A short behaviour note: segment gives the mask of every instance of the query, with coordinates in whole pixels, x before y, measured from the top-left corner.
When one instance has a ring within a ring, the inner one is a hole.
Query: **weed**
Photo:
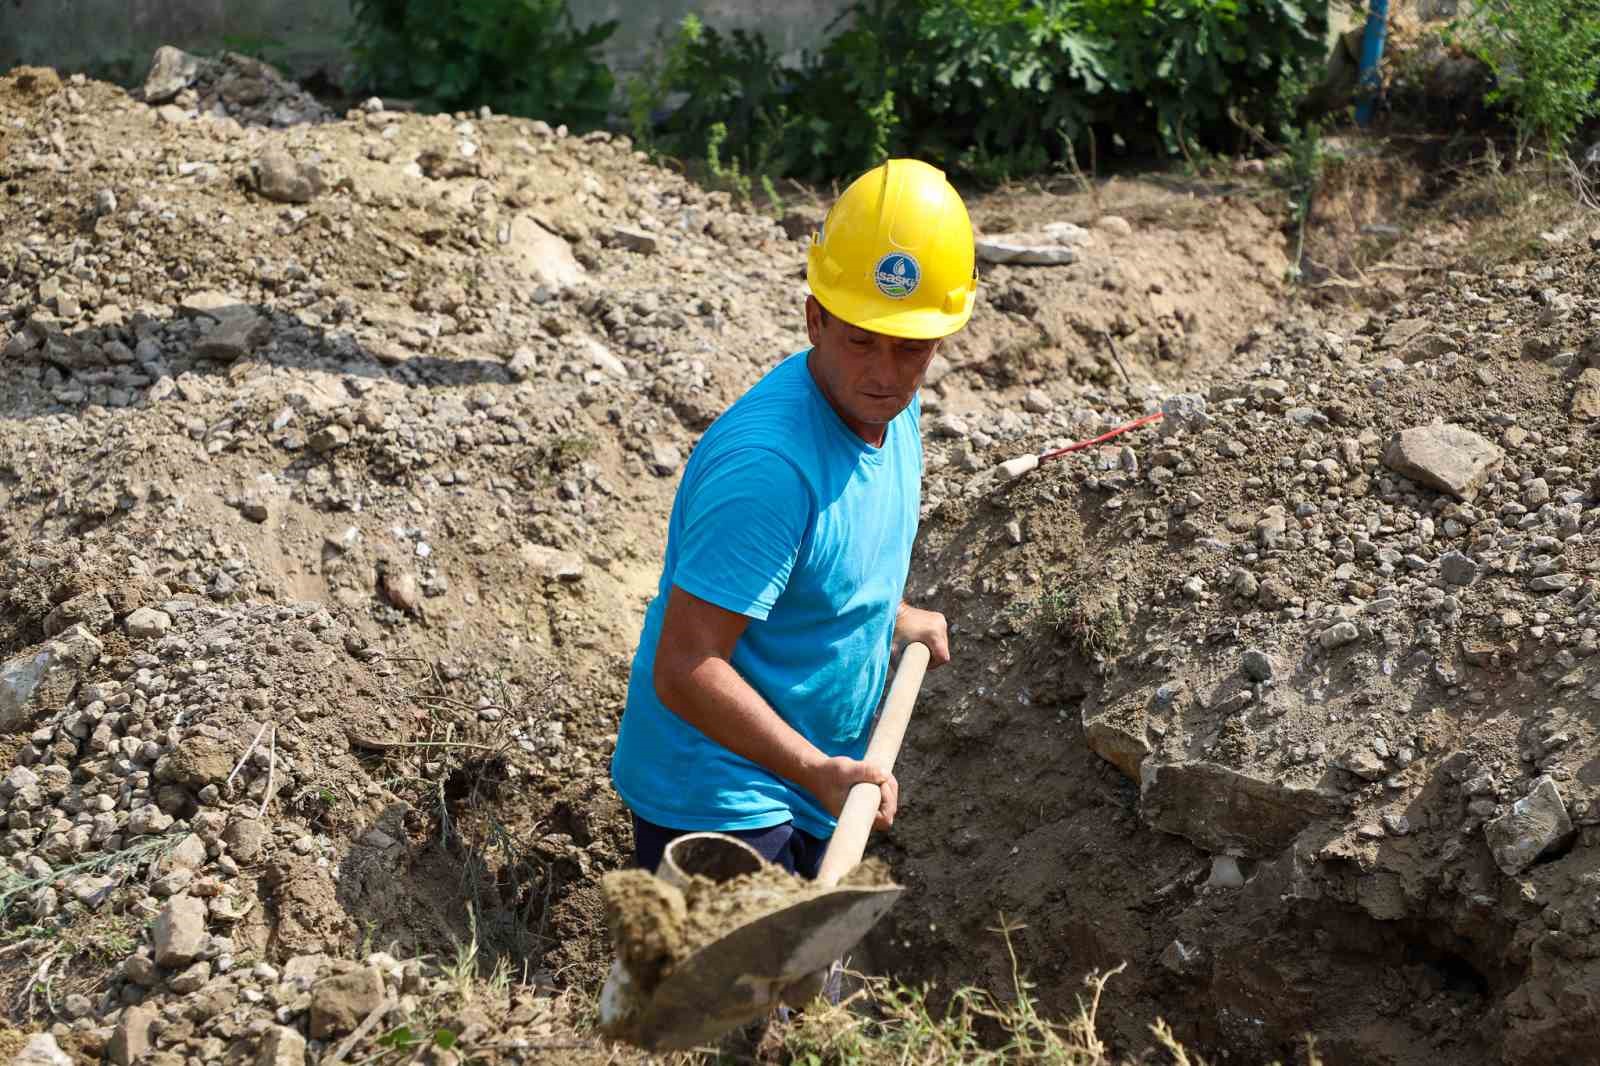
[[[132,876],[141,866],[154,863],[181,841],[181,836],[170,835],[147,838],[118,851],[99,855],[52,870],[49,874],[31,877],[11,868],[0,868],[0,921],[6,920],[14,906],[44,888],[58,886],[80,875],[115,872],[124,880]]]
[[[1517,129],[1517,158],[1536,140],[1542,141],[1547,158],[1560,158],[1585,121],[1600,114],[1600,99],[1594,94],[1600,77],[1600,0],[1485,0],[1475,17],[1469,46],[1492,71],[1496,83],[1484,99],[1491,105],[1505,104]]]
[[[1030,983],[1022,974],[1010,934],[1022,927],[1002,922],[1000,928],[1012,962],[1013,998],[1008,1002],[975,987],[959,988],[941,1013],[930,1008],[928,986],[914,988],[879,978],[865,978],[862,992],[836,1007],[820,1003],[802,1014],[800,1023],[789,1035],[785,1045],[793,1061],[808,1066],[864,1066],[881,1062],[910,1062],[940,1066],[959,1063],[986,1066],[1014,1063],[1045,1064],[1052,1066],[1100,1066],[1106,1062],[1106,1050],[1096,1033],[1096,1017],[1105,985],[1124,967],[1086,977],[1089,997],[1079,1001],[1077,1015],[1065,1023],[1051,1022],[1041,1014]],[[983,1030],[999,1031],[999,1039],[984,1040]]]
[[[1063,585],[1055,585],[1045,589],[1035,601],[1020,601],[1014,612],[1023,618],[1030,618],[1054,633],[1064,635],[1072,646],[1091,661],[1100,662],[1114,658],[1122,651],[1127,639],[1128,621],[1114,590],[1107,592],[1086,592]]]
[[[1306,231],[1324,163],[1320,123],[1313,121],[1302,127],[1290,129],[1286,143],[1289,171],[1291,206],[1291,218],[1297,230],[1295,254],[1286,272],[1290,281],[1301,280]]]

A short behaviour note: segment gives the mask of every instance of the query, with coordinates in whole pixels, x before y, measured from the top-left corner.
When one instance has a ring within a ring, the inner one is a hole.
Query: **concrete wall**
[[[616,19],[621,23],[609,49],[615,68],[631,69],[673,33],[684,15],[694,10],[705,23],[720,30],[739,28],[763,31],[780,54],[795,59],[802,49],[814,49],[821,43],[831,22],[851,4],[848,0],[664,0],[593,0],[572,6],[578,18],[585,21]]]
[[[126,82],[141,81],[155,48],[164,43],[199,52],[222,47],[230,38],[265,45],[265,56],[297,77],[319,68],[335,73],[341,63],[341,40],[350,20],[350,0],[0,0],[0,72],[20,63],[52,66],[64,72],[84,71]],[[721,29],[740,27],[762,29],[782,53],[793,54],[820,41],[829,22],[849,4],[846,0],[583,0],[570,4],[582,24],[616,18],[622,23],[606,49],[606,58],[620,73],[636,68],[660,40],[671,34],[685,13],[697,10],[708,24]]]

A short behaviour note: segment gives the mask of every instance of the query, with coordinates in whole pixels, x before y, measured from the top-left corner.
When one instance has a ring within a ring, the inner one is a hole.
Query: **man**
[[[806,322],[811,346],[781,362],[712,424],[692,454],[674,501],[659,592],[647,611],[612,764],[613,784],[634,814],[636,864],[654,872],[667,841],[687,831],[715,830],[743,839],[770,861],[813,878],[850,787],[864,780],[882,786],[876,828],[887,828],[897,814],[897,783],[884,769],[862,761],[896,644],[924,642],[934,668],[950,659],[944,616],[905,604],[903,593],[919,516],[922,461],[917,391],[942,340],[969,321],[976,296],[973,235],[967,209],[941,172],[916,160],[892,160],[857,179],[832,208],[809,250]]]

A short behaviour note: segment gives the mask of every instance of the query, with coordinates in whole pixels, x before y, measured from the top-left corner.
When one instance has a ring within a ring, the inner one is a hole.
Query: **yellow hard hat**
[[[892,159],[856,179],[833,205],[809,249],[807,279],[813,294],[828,312],[861,329],[903,338],[930,339],[951,335],[966,325],[973,311],[977,287],[973,230],[964,202],[939,169],[915,159]]]

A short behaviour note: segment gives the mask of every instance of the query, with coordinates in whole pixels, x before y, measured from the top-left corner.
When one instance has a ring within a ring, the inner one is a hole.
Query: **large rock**
[[[1502,464],[1505,455],[1500,448],[1476,433],[1455,424],[1438,424],[1404,430],[1389,441],[1383,456],[1384,465],[1403,476],[1469,502],[1473,500],[1489,478]]]
[[[1508,876],[1516,876],[1533,864],[1537,859],[1565,844],[1573,832],[1573,826],[1555,781],[1549,777],[1541,777],[1529,794],[1513,804],[1511,810],[1485,824],[1485,837],[1497,866]]]
[[[168,969],[186,967],[200,955],[205,946],[207,907],[203,900],[187,896],[177,896],[170,900],[158,916],[153,933],[154,957],[157,964]]]
[[[33,653],[11,660],[0,667],[0,734],[17,732],[29,728],[36,712],[63,704],[88,670],[98,662],[103,651],[101,643],[81,625],[72,628]]]
[[[163,46],[157,49],[143,87],[144,101],[149,104],[159,104],[167,102],[194,83],[199,73],[201,63],[198,58],[171,46]]]
[[[1218,764],[1204,762],[1165,764],[1148,758],[1141,769],[1141,809],[1146,820],[1153,828],[1183,836],[1208,851],[1262,859],[1277,854],[1311,823],[1338,810],[1337,800],[1320,791],[1247,776]]]
[[[384,1000],[384,986],[380,972],[373,967],[363,966],[322,979],[311,989],[310,1018],[310,1034],[313,1039],[324,1040],[350,1032]]]

